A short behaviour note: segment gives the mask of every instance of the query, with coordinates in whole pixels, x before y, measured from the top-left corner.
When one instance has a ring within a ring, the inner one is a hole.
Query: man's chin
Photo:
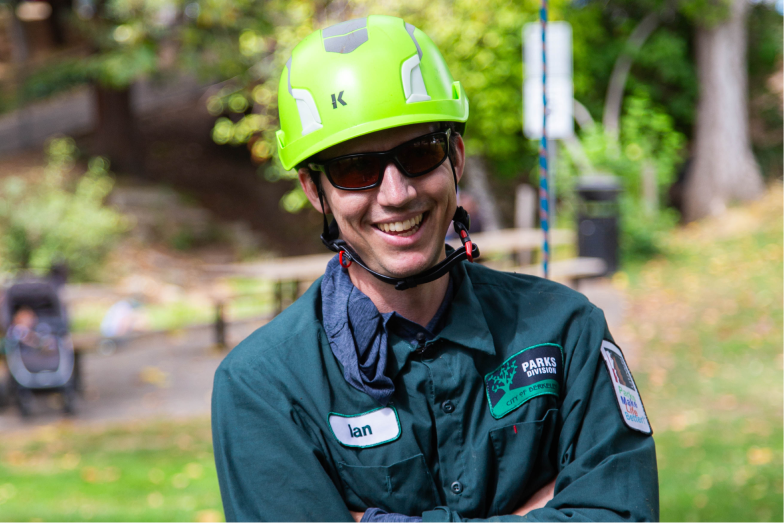
[[[386,263],[380,264],[382,268],[379,272],[397,278],[408,278],[421,273],[435,266],[440,261],[438,257],[413,256],[407,256],[406,259],[390,261]]]

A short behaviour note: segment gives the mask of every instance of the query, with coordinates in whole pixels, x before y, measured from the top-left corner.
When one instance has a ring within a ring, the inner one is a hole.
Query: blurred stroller
[[[78,380],[78,366],[68,326],[68,320],[65,307],[60,298],[56,282],[40,279],[25,279],[16,282],[6,289],[0,309],[0,323],[5,331],[4,347],[6,360],[11,379],[9,385],[11,399],[15,402],[24,418],[32,413],[33,394],[41,392],[59,392],[63,399],[63,409],[66,414],[75,414]]]

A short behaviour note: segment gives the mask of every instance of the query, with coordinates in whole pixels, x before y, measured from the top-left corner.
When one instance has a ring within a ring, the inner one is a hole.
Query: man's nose
[[[393,161],[390,161],[385,168],[383,180],[379,188],[378,198],[380,205],[395,207],[400,207],[405,205],[417,197],[417,193],[415,188],[411,182],[412,179],[404,175]]]

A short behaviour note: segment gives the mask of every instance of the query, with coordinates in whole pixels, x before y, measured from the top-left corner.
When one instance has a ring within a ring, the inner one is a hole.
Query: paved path
[[[595,279],[582,281],[579,285],[578,290],[587,296],[592,303],[604,311],[605,317],[612,333],[618,333],[621,329],[625,318],[626,310],[626,301],[624,295],[612,286],[608,278],[597,278]]]
[[[81,360],[85,390],[76,415],[69,420],[74,424],[86,425],[154,418],[186,418],[209,415],[211,390],[214,372],[225,354],[213,348],[213,334],[208,327],[186,333],[159,336],[137,341],[131,346],[120,346],[115,353],[106,356],[96,352],[86,353]],[[56,395],[43,395],[35,397],[34,414],[29,420],[23,420],[13,406],[0,411],[0,433],[40,427],[63,419]],[[227,335],[230,342],[238,342],[263,323],[261,321],[229,327]]]
[[[76,425],[91,425],[142,419],[187,418],[209,415],[212,381],[215,370],[225,354],[212,349],[212,332],[208,328],[178,335],[160,335],[135,342],[135,346],[121,347],[113,354],[106,356],[96,353],[87,353],[83,359],[83,376],[86,390],[77,415],[70,419]],[[36,397],[35,414],[30,420],[22,420],[13,406],[0,411],[0,433],[27,430],[63,420],[54,396]],[[617,337],[623,321],[625,306],[622,295],[605,279],[582,282],[580,289],[595,304],[604,310],[611,329]],[[230,328],[228,333],[229,341],[235,343],[242,339],[262,323],[258,322]],[[633,362],[633,351],[624,345],[626,356]]]

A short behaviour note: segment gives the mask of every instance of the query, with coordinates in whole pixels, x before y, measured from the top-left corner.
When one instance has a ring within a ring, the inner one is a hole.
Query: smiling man
[[[620,350],[614,343],[600,310],[572,290],[539,278],[493,271],[469,262],[480,255],[468,233],[470,219],[455,201],[464,166],[463,135],[469,107],[462,85],[453,80],[438,49],[425,34],[398,18],[374,16],[346,22],[312,33],[295,48],[281,78],[278,102],[282,129],[278,132],[279,152],[284,168],[298,167],[299,180],[312,205],[324,214],[323,243],[336,253],[323,276],[298,301],[231,351],[216,373],[213,397],[213,432],[216,464],[227,520],[318,521],[458,521],[468,518],[502,520],[658,520],[657,468],[651,430],[639,394]],[[463,244],[455,251],[443,243],[451,224]]]

